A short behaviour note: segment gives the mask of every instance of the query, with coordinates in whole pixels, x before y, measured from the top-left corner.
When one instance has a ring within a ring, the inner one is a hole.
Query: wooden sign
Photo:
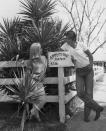
[[[48,61],[49,67],[65,67],[74,66],[71,60],[71,59],[70,55],[68,51],[59,51],[57,52],[49,52],[48,55]]]

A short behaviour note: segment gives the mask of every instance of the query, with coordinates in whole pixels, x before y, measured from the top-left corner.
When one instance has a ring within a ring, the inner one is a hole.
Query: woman
[[[27,70],[26,68],[27,73],[31,73],[32,77],[35,82],[37,82],[35,89],[37,95],[38,92],[39,94],[39,102],[34,104],[33,103],[33,108],[31,110],[31,114],[30,119],[33,115],[34,116],[39,120],[37,121],[40,121],[39,112],[39,111],[44,105],[46,101],[45,100],[45,91],[43,83],[43,79],[46,71],[47,66],[47,62],[46,57],[41,55],[42,53],[42,49],[40,43],[33,43],[30,48],[30,58],[27,64]]]

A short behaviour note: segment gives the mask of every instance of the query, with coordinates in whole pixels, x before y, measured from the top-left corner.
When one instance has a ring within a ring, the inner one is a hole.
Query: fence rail
[[[46,95],[46,102],[58,102],[59,104],[59,110],[60,122],[64,123],[65,121],[65,104],[72,98],[76,95],[76,91],[72,91],[69,93],[65,95],[65,84],[68,84],[66,83],[75,81],[75,75],[73,75],[69,77],[64,77],[64,67],[58,67],[58,77],[46,77],[44,81],[44,84],[57,84],[58,86],[58,95]],[[28,60],[24,60],[26,61],[2,61],[0,62],[0,66],[1,70],[2,68],[6,69],[4,68],[20,67],[25,67]],[[18,80],[15,78],[0,78],[0,85],[14,85],[14,81]],[[1,99],[1,101],[7,102],[8,101],[13,101],[7,97],[4,97],[8,99],[7,100],[5,99],[6,100]]]
[[[58,102],[59,104],[59,110],[60,122],[64,123],[65,121],[65,104],[76,95],[76,91],[70,91],[70,93],[66,94],[65,93],[65,84],[66,84],[70,82],[74,82],[76,80],[75,75],[76,74],[72,74],[72,76],[66,77],[64,77],[64,67],[58,67],[58,77],[46,77],[44,81],[44,84],[57,84],[58,86],[58,95],[46,95],[46,102]],[[24,60],[26,61],[1,61],[0,64],[0,69],[4,68],[5,70],[5,68],[20,67],[25,67],[28,60]],[[14,81],[18,80],[14,78],[0,78],[0,85],[14,85]],[[94,78],[95,80],[99,79],[100,75],[104,74],[103,73],[103,69],[102,67],[98,67],[94,66],[94,72],[95,78]],[[8,98],[10,97],[5,96],[3,100],[1,97],[3,96],[0,96],[1,100],[0,98],[0,101],[8,102],[6,101],[11,101],[13,100]]]

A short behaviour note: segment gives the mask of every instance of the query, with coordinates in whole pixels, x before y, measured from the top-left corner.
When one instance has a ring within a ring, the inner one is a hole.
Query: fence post
[[[60,122],[63,123],[65,122],[65,91],[63,77],[64,79],[64,68],[62,67],[58,67],[58,91],[59,95],[58,93],[59,97],[59,112]]]

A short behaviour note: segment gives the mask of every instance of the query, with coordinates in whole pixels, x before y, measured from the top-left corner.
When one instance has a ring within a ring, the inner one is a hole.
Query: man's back
[[[76,62],[75,66],[76,64],[76,68],[81,68],[86,66],[89,65],[89,59],[84,51],[85,50],[86,50],[85,46],[84,49],[82,43],[80,46],[80,43],[77,47],[76,49],[75,47],[75,49],[71,47],[71,46],[66,43],[62,45],[64,46],[60,47],[65,51],[69,51],[70,53],[70,57],[71,55],[72,59],[73,57]]]

